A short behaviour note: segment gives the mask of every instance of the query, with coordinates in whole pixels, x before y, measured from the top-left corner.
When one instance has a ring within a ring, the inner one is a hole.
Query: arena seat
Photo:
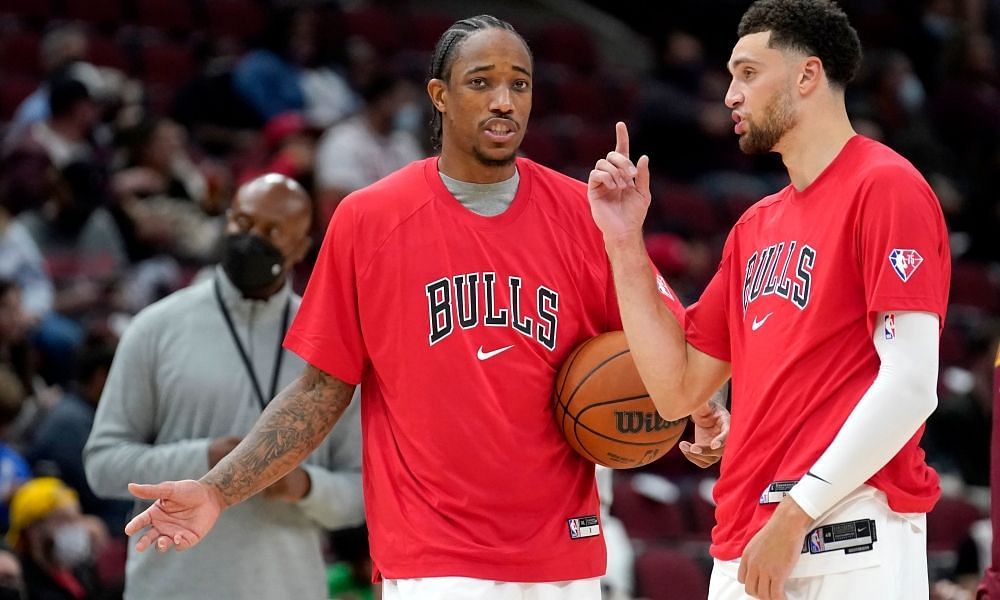
[[[615,477],[613,485],[614,498],[610,512],[621,520],[630,538],[648,541],[663,541],[680,539],[685,534],[685,518],[680,504],[676,502],[660,502],[636,492],[632,484],[632,475],[619,472]]]
[[[972,524],[984,516],[976,506],[961,498],[953,497],[942,497],[932,511],[927,514],[927,542],[928,552],[956,552],[959,546],[967,535]]]
[[[253,37],[262,31],[266,22],[265,14],[257,4],[249,0],[205,0],[205,9],[209,30],[214,36],[232,36],[245,40]]]
[[[561,63],[582,72],[592,72],[596,69],[598,64],[597,52],[591,33],[584,28],[571,23],[560,22],[543,27],[529,38],[539,59]]]
[[[40,37],[37,33],[25,30],[6,33],[0,38],[0,72],[8,75],[13,74],[25,76],[41,76],[41,66],[39,60]]]
[[[121,22],[123,15],[121,0],[65,0],[65,10],[68,18],[98,25],[116,25]]]
[[[952,268],[951,288],[949,300],[950,305],[962,305],[975,307],[990,313],[1000,312],[1000,289],[998,289],[998,283],[994,281],[987,267],[981,264],[967,261],[954,261]]]
[[[636,587],[639,596],[647,600],[704,600],[708,594],[708,582],[707,577],[701,565],[688,555],[669,548],[659,547],[651,547],[636,558],[635,567]]]
[[[192,30],[194,23],[192,7],[186,0],[136,0],[136,14],[138,25],[168,31],[186,32]]]
[[[40,81],[34,77],[12,75],[8,75],[0,79],[0,121],[6,121],[10,119],[22,101],[36,89],[38,88]]]
[[[406,38],[407,45],[411,49],[425,51],[433,51],[439,38],[453,23],[455,19],[446,15],[435,13],[421,13],[413,14],[407,21],[409,34]]]
[[[110,67],[120,70],[127,73],[132,71],[132,65],[127,55],[114,39],[103,36],[91,36],[89,40],[88,60],[95,65]]]
[[[48,21],[51,17],[53,12],[50,0],[0,0],[0,15],[14,15],[28,21],[44,23]]]
[[[371,6],[344,13],[345,30],[348,36],[357,36],[364,39],[377,50],[388,54],[398,51],[402,45],[403,34],[394,14],[386,8]]]
[[[185,82],[194,73],[194,59],[189,49],[181,44],[169,42],[156,42],[145,45],[141,51],[142,73],[142,79],[148,82],[171,85],[177,85]]]

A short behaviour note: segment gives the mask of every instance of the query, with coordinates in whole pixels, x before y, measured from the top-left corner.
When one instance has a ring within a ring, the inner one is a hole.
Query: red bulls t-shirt
[[[790,186],[756,204],[738,221],[727,240],[719,270],[699,301],[689,308],[686,318],[687,341],[707,354],[732,363],[732,423],[719,481],[715,489],[717,525],[713,531],[712,555],[725,561],[739,557],[750,538],[764,525],[776,505],[758,503],[762,493],[772,481],[800,479],[826,449],[877,374],[880,363],[872,342],[873,334],[894,336],[893,322],[876,322],[879,311],[923,311],[936,314],[943,324],[951,273],[947,233],[939,203],[926,182],[910,163],[882,144],[855,135],[822,174],[801,193]],[[918,444],[923,427],[892,460],[866,483],[886,492],[890,506],[897,512],[927,512],[939,497],[938,476],[926,463]]]
[[[300,309],[284,343],[313,366],[349,383],[361,383],[364,491],[374,566],[389,579],[441,576],[460,576],[509,581],[557,581],[596,577],[605,573],[605,543],[595,527],[571,531],[570,519],[599,516],[593,464],[574,454],[554,420],[551,397],[556,371],[576,345],[599,333],[622,328],[602,238],[591,218],[584,184],[524,159],[516,160],[521,182],[510,206],[501,216],[484,217],[467,210],[444,188],[434,158],[415,163],[345,199],[332,219]],[[684,313],[668,288],[663,287],[679,320]]]

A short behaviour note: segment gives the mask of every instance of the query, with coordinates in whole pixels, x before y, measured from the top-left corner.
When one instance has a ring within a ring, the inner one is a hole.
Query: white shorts
[[[851,554],[838,550],[814,554],[802,554],[785,585],[786,600],[832,600],[855,599],[904,600],[925,599],[929,597],[926,549],[926,519],[924,514],[899,514],[888,507],[884,493],[864,484],[820,518],[814,526],[864,519],[874,520],[877,539],[872,545],[872,549]],[[730,561],[715,560],[710,582],[709,600],[743,600],[751,598],[737,578],[739,559]]]
[[[382,591],[382,600],[590,600],[601,600],[601,589],[600,580],[596,578],[563,582],[539,583],[522,583],[506,582],[460,577],[427,577],[429,578],[384,580]]]

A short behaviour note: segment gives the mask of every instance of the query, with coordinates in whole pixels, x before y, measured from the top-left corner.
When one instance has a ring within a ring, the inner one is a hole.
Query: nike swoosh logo
[[[830,482],[814,474],[810,471],[806,472],[806,476],[812,477],[820,481],[829,485],[831,485]]]
[[[479,360],[483,361],[491,358],[514,347],[514,345],[509,345],[504,347],[494,350],[488,352],[484,352],[483,348],[484,347],[480,346],[477,352],[477,356]]]
[[[773,312],[764,316],[762,320],[758,321],[756,317],[754,319],[752,325],[752,331],[756,331],[765,324],[765,323],[773,313]]]

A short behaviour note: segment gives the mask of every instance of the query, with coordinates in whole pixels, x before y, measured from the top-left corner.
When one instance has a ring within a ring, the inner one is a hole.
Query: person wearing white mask
[[[12,498],[10,510],[10,527],[6,539],[21,560],[24,581],[31,597],[47,600],[69,600],[87,597],[98,592],[98,584],[93,563],[108,541],[108,531],[99,519],[82,513],[76,492],[60,480],[53,477],[40,477],[28,481],[19,488]]]

